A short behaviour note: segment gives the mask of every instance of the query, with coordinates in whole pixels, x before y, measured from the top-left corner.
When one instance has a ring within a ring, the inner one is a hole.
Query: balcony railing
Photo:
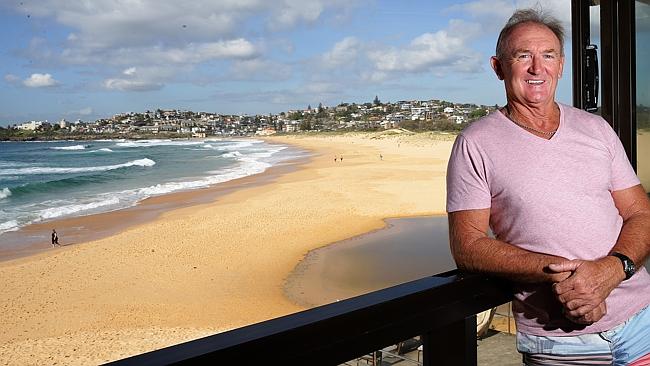
[[[423,365],[477,365],[476,338],[476,314],[511,300],[512,292],[507,282],[479,275],[451,271],[334,303],[195,340],[113,362],[109,365],[155,365],[208,363],[219,364],[337,365],[413,337],[422,336]]]

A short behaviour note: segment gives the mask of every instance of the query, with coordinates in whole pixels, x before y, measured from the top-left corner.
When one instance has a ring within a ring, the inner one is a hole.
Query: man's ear
[[[501,64],[499,60],[496,56],[492,56],[490,59],[490,64],[493,69],[499,80],[503,80],[504,78],[502,69]]]

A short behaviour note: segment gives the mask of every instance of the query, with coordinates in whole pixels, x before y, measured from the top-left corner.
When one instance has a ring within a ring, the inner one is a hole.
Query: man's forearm
[[[619,237],[611,252],[619,252],[629,257],[638,266],[643,265],[650,254],[650,202],[644,188],[640,185],[622,191],[612,192],[612,196],[621,216],[624,221]]]
[[[513,281],[533,283],[546,282],[558,282],[568,277],[570,272],[561,273],[548,271],[548,265],[552,263],[561,263],[566,262],[565,258],[528,251],[499,240],[490,238],[486,235],[490,216],[489,209],[479,209],[453,212],[449,213],[450,243],[452,253],[458,267],[463,270],[484,273],[499,276]]]
[[[470,243],[461,244],[461,243],[452,244],[452,252],[458,267],[463,270],[490,274],[519,282],[535,283],[544,282],[557,282],[566,278],[571,273],[554,273],[548,270],[548,264],[557,263],[567,260],[565,258],[528,251],[495,239],[485,237],[477,239]]]
[[[617,242],[610,252],[619,252],[624,254],[630,258],[638,266],[643,265],[648,258],[650,251],[650,213],[644,213],[628,219],[623,226]]]

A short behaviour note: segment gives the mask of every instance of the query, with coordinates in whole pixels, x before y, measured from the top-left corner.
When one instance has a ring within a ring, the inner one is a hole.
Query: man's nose
[[[542,61],[540,56],[532,56],[532,61],[528,70],[531,74],[537,75],[537,74],[541,73],[542,65]]]

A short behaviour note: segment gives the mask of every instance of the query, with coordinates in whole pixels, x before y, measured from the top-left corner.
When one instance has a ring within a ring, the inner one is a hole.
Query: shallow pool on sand
[[[303,306],[312,307],[355,296],[446,271],[456,268],[449,249],[447,216],[428,216],[426,217],[386,219],[387,227],[356,237],[310,251],[288,277],[285,286],[285,292],[290,299]]]

